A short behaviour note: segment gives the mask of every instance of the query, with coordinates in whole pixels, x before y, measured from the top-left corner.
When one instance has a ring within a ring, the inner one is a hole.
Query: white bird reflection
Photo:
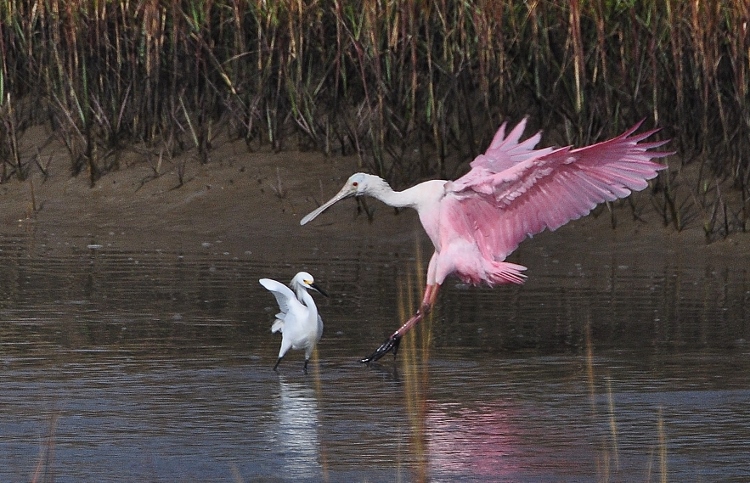
[[[283,472],[279,476],[296,480],[307,479],[320,479],[324,473],[319,437],[318,433],[320,412],[314,386],[306,382],[288,382],[282,375],[279,379],[280,386],[278,412],[278,429],[276,433],[276,447],[278,454],[279,462]]]

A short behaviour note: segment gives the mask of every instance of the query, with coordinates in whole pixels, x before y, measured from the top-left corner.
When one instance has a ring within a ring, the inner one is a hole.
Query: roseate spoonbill
[[[473,160],[469,172],[455,181],[437,180],[427,181],[397,193],[380,177],[363,173],[352,174],[338,194],[302,219],[301,225],[308,223],[338,201],[349,197],[369,195],[393,207],[410,207],[417,211],[421,223],[435,248],[427,269],[426,287],[420,309],[371,355],[361,360],[366,363],[377,360],[391,350],[396,354],[401,337],[431,310],[441,285],[449,274],[455,274],[465,283],[494,285],[524,282],[526,267],[504,261],[524,239],[546,229],[553,230],[588,213],[599,203],[625,197],[648,186],[647,180],[655,177],[666,166],[650,161],[673,153],[649,151],[669,141],[641,142],[659,129],[634,135],[643,120],[615,138],[589,146],[575,149],[571,147],[534,149],[541,137],[541,132],[520,142],[526,123],[525,118],[506,136],[506,122],[500,127],[486,152]]]
[[[325,291],[315,284],[312,275],[306,272],[298,272],[292,280],[290,285],[294,290],[275,280],[264,278],[259,280],[260,284],[273,293],[279,306],[280,310],[271,328],[272,333],[282,332],[282,340],[277,362],[273,368],[275,372],[279,364],[286,353],[289,349],[305,349],[305,360],[303,370],[307,373],[308,362],[313,350],[323,334],[323,323],[313,299],[307,290],[312,289],[327,297]]]

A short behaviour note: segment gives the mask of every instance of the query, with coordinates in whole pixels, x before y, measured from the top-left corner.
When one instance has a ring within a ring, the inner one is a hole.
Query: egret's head
[[[349,177],[342,189],[331,199],[304,217],[300,222],[301,225],[304,225],[315,218],[331,206],[339,201],[350,197],[368,194],[368,190],[378,181],[382,183],[382,179],[377,176],[361,173],[356,173]]]
[[[318,292],[327,297],[329,296],[325,291],[316,284],[312,275],[307,272],[298,272],[292,280],[291,284],[293,288],[300,286],[305,288],[314,290]]]

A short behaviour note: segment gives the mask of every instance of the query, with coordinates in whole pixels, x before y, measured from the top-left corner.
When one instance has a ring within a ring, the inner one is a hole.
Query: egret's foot
[[[375,351],[369,356],[360,360],[360,362],[368,364],[378,360],[386,354],[392,350],[395,359],[400,343],[401,335],[397,332],[392,335]]]

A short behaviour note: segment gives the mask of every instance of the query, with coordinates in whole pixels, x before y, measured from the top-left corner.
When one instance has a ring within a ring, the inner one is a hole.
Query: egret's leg
[[[376,361],[392,350],[395,358],[398,350],[401,338],[426,315],[430,313],[438,294],[439,286],[438,284],[426,286],[424,295],[420,309],[385,341],[379,348],[368,357],[361,359],[360,362],[365,363]]]
[[[303,365],[303,370],[304,374],[308,374],[308,365],[309,359],[305,359],[304,366]]]
[[[291,341],[287,337],[283,337],[282,340],[280,349],[278,354],[278,358],[273,370],[276,371],[278,366],[282,359],[291,347],[292,345]]]

